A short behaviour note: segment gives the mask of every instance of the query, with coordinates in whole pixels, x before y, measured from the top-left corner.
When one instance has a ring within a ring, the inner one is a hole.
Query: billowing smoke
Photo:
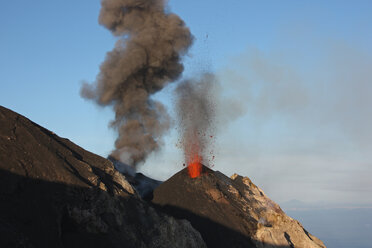
[[[201,163],[205,165],[211,166],[214,158],[213,151],[213,147],[215,138],[216,112],[216,79],[214,75],[210,73],[205,73],[198,78],[186,80],[180,83],[176,89],[177,112],[181,147],[184,151],[185,161],[189,166],[193,163]]]
[[[116,148],[110,155],[123,162],[134,166],[145,160],[148,154],[158,149],[164,132],[169,128],[169,117],[165,108],[161,103],[151,99],[152,95],[159,91],[169,83],[178,79],[184,70],[181,59],[192,43],[193,38],[189,30],[179,16],[166,12],[166,0],[102,0],[102,6],[98,22],[111,31],[113,35],[119,37],[113,50],[107,54],[106,58],[101,67],[95,83],[91,84],[84,84],[81,90],[82,97],[89,99],[102,106],[112,106],[115,112],[115,118],[110,125],[118,131],[118,137],[115,143]]]

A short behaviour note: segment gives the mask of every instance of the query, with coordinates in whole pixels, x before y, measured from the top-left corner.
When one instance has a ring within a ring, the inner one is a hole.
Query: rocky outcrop
[[[132,167],[121,162],[117,160],[114,157],[110,156],[107,158],[113,163],[114,167],[125,176],[128,182],[133,186],[143,200],[149,201],[152,200],[153,196],[153,192],[155,188],[159,186],[162,182],[151,178],[141,173],[136,173],[133,167]]]
[[[204,173],[200,178],[189,178],[186,168],[160,185],[154,192],[153,203],[165,212],[179,218],[188,219],[191,223],[201,234],[208,247],[277,247],[316,248],[325,247],[321,241],[307,232],[299,222],[286,215],[277,204],[268,198],[261,189],[254,185],[248,177],[234,175],[230,178],[217,171],[203,167]]]
[[[0,106],[0,247],[159,247],[206,247],[200,235],[186,220],[177,220],[152,208],[140,198],[136,191],[121,173],[116,170],[110,161],[84,150],[67,139],[62,138],[20,115]]]

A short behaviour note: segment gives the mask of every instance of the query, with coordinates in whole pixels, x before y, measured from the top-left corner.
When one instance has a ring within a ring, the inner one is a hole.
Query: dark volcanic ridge
[[[116,170],[110,161],[85,150],[66,139],[60,137],[20,115],[0,106],[0,247],[35,247],[39,248],[64,247],[68,248],[73,247],[118,247],[206,247],[199,233],[192,227],[188,221],[175,219],[154,209],[144,202],[123,175]]]
[[[166,213],[181,219],[188,219],[194,228],[200,232],[208,247],[325,247],[321,241],[306,231],[299,222],[286,215],[277,204],[268,198],[261,189],[251,182],[250,178],[240,176],[236,174],[230,178],[218,171],[213,171],[203,165],[203,175],[198,178],[190,178],[186,169],[179,172],[156,188],[154,192],[154,197],[152,202],[161,208]]]
[[[235,175],[229,178],[217,171],[204,167],[202,177],[190,179],[185,168],[163,183],[139,174],[121,173],[116,169],[111,161],[89,152],[18,114],[0,105],[0,247],[166,247],[325,247],[321,241],[307,232],[299,222],[289,217],[255,185],[248,178]],[[141,196],[145,198],[153,202],[145,202]]]

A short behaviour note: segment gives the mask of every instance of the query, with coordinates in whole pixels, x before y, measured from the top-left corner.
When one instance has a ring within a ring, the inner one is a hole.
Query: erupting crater
[[[202,169],[201,158],[199,155],[196,155],[188,165],[188,173],[191,178],[195,178],[200,177],[202,173]]]

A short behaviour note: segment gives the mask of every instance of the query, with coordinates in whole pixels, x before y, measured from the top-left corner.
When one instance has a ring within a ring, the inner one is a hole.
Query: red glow
[[[195,155],[193,159],[192,159],[188,165],[188,172],[190,177],[193,178],[199,177],[201,175],[202,171],[201,159],[199,155]]]

